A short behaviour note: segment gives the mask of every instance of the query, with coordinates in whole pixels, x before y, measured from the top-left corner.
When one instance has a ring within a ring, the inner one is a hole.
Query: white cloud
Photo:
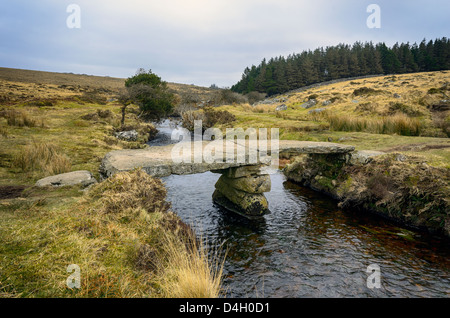
[[[424,36],[430,39],[445,35],[450,26],[443,12],[449,7],[448,1],[437,1],[434,9],[424,0],[418,2],[377,0],[382,9],[382,29],[377,31],[366,29],[366,7],[374,1],[366,0],[315,1],[283,0],[132,0],[123,1],[95,0],[45,0],[30,3],[24,0],[6,0],[0,4],[1,37],[8,47],[3,52],[1,62],[7,67],[7,61],[18,60],[14,55],[23,57],[23,61],[40,61],[35,68],[46,68],[50,65],[75,65],[84,73],[91,71],[111,72],[112,76],[130,76],[127,70],[134,70],[140,67],[151,68],[166,80],[207,85],[215,83],[221,86],[230,86],[240,79],[240,75],[246,66],[257,64],[263,59],[345,42],[351,44],[356,41],[384,41],[391,43],[397,41],[421,41]],[[78,30],[68,30],[65,23],[67,17],[66,8],[71,3],[77,3],[81,8],[82,29]],[[23,24],[23,21],[32,21],[32,25]],[[11,26],[2,28],[6,22]]]

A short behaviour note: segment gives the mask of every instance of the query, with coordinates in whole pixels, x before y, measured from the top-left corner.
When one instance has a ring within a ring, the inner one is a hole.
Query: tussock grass
[[[36,126],[44,127],[44,123],[42,119],[39,123],[36,119],[31,118],[27,112],[23,110],[18,110],[6,109],[8,110],[3,110],[0,115],[6,119],[7,123],[8,126],[25,127],[38,127]]]
[[[52,175],[68,172],[71,170],[71,164],[69,158],[65,155],[60,153],[57,146],[51,143],[34,141],[27,145],[14,156],[13,163],[14,167],[18,168],[24,172],[37,171],[43,172],[47,174]]]
[[[9,135],[7,127],[1,126],[0,127],[0,135],[5,138],[8,138],[8,134]]]
[[[359,132],[366,132],[378,134],[396,134],[406,136],[419,136],[423,128],[423,123],[418,119],[409,117],[403,114],[398,114],[390,117],[370,118],[366,118],[349,116],[339,115],[329,115],[327,118],[330,124],[330,129],[336,131]]]
[[[94,202],[94,210],[105,219],[115,222],[132,224],[138,220],[146,222],[153,222],[153,233],[136,246],[132,258],[135,267],[146,272],[154,273],[161,289],[161,297],[174,298],[193,298],[218,297],[221,289],[222,267],[216,258],[210,259],[208,249],[196,239],[195,233],[191,227],[181,221],[174,213],[170,212],[170,204],[166,200],[167,191],[160,179],[154,178],[150,176],[142,170],[138,169],[131,172],[118,173],[107,180],[93,187],[89,194],[90,199]]]
[[[170,207],[169,203],[165,201],[167,191],[160,179],[153,178],[142,170],[137,170],[132,173],[125,172],[116,174],[103,182],[95,186],[90,192],[89,196],[97,201],[99,205],[98,213],[109,214],[119,214],[128,209],[138,210],[142,209],[149,213],[159,212],[164,213],[168,211]]]
[[[224,257],[220,256],[220,249],[211,254],[211,252],[204,241],[200,239],[200,243],[195,243],[192,249],[186,249],[176,238],[165,236],[164,260],[163,265],[159,265],[160,270],[165,274],[161,276],[162,293],[164,297],[173,298],[218,298],[220,295],[223,270],[223,264]]]

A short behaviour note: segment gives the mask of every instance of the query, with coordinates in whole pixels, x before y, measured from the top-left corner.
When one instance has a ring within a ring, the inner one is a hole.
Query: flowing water
[[[185,222],[193,226],[198,234],[206,238],[213,247],[222,244],[227,251],[224,266],[224,285],[226,297],[290,297],[450,297],[450,244],[448,240],[434,237],[425,233],[409,230],[379,217],[356,211],[339,209],[335,201],[325,196],[287,181],[281,172],[272,175],[272,191],[266,194],[271,212],[260,221],[251,221],[222,209],[212,202],[214,186],[220,176],[209,172],[202,174],[162,178],[168,189],[168,200],[172,202],[173,209]],[[378,265],[380,288],[369,288],[368,282],[378,282],[374,277],[377,273],[367,270],[370,265]]]

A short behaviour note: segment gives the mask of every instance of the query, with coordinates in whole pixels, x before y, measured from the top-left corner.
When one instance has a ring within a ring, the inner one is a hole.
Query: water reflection
[[[171,176],[164,179],[169,190],[169,198],[175,211],[200,234],[218,246],[225,241],[228,252],[224,272],[224,284],[227,289],[226,297],[449,297],[450,250],[447,242],[422,233],[410,231],[385,220],[356,211],[340,211],[335,202],[317,193],[286,181],[281,172],[272,176],[272,192],[266,193],[272,213],[257,221],[252,221],[221,209],[212,202],[213,187],[220,175],[210,173],[186,176]],[[380,289],[369,289],[366,284],[369,274],[365,271],[370,264],[378,264],[381,269],[381,279],[382,285]]]

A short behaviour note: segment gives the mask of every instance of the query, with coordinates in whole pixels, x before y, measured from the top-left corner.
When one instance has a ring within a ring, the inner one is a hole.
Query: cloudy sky
[[[150,69],[167,81],[205,86],[215,84],[221,87],[231,86],[239,80],[245,67],[258,64],[264,59],[342,43],[352,44],[356,41],[384,42],[389,45],[399,42],[416,42],[450,36],[450,0],[327,0],[125,0],[1,0],[0,5],[0,67],[6,67],[118,77],[126,78],[133,75],[138,68]],[[371,13],[366,12],[369,4],[377,4],[381,10],[381,28],[368,28],[367,20]],[[67,20],[78,22],[67,9],[70,4],[76,4],[80,9],[80,28],[68,28]]]

